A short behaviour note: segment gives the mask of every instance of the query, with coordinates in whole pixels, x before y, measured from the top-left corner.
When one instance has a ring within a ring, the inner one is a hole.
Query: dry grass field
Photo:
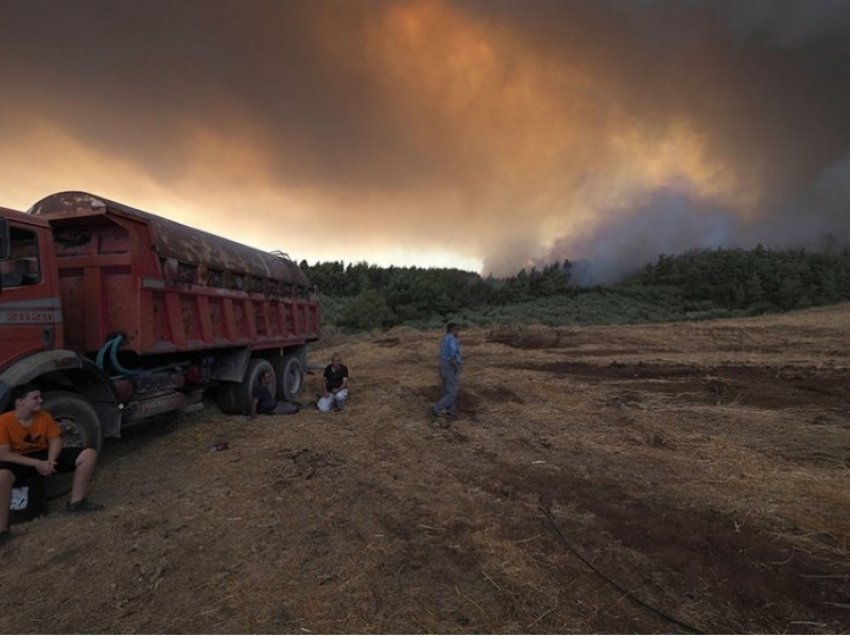
[[[338,344],[352,372],[353,398],[347,411],[325,414],[312,410],[254,420],[223,416],[215,407],[155,422],[105,446],[94,495],[108,507],[102,514],[69,519],[54,500],[51,515],[13,528],[16,537],[2,550],[0,632],[548,632],[763,632],[830,633],[850,631],[850,305],[763,318],[621,327],[505,327],[460,333],[467,364],[462,378],[461,417],[448,428],[432,426],[424,411],[439,395],[435,361],[439,333],[399,329]],[[324,364],[331,347],[311,352],[311,364]],[[210,454],[208,445],[227,440],[230,450]]]

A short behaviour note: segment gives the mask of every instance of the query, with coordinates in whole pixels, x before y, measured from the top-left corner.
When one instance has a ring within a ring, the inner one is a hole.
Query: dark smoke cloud
[[[741,38],[762,38],[767,43],[786,48],[794,48],[815,40],[830,38],[840,39],[845,37],[850,29],[850,13],[845,0],[815,0],[807,2],[801,2],[797,0],[749,0],[745,2],[735,2],[726,0],[720,7],[735,31]]]
[[[646,204],[632,214],[609,224],[594,228],[586,235],[580,235],[565,245],[555,245],[551,251],[556,254],[574,252],[576,240],[581,244],[581,257],[573,269],[573,277],[578,283],[586,285],[608,284],[634,273],[636,266],[655,261],[660,254],[679,254],[684,244],[690,249],[710,249],[722,246],[732,247],[741,233],[741,223],[735,214],[718,206],[694,201],[682,192],[674,190],[657,191]]]
[[[541,39],[564,56],[588,50],[594,70],[612,80],[611,99],[649,130],[659,133],[672,118],[683,118],[699,131],[711,156],[721,158],[735,173],[761,190],[759,203],[745,213],[717,200],[665,184],[636,196],[628,205],[608,208],[602,218],[557,240],[534,261],[539,264],[566,257],[582,261],[581,276],[586,283],[613,282],[658,256],[694,248],[770,246],[819,246],[850,241],[850,120],[846,115],[850,100],[850,3],[839,1],[756,0],[752,2],[692,3],[657,2],[537,3],[534,11],[518,10],[511,2],[502,5],[524,24],[529,38]],[[559,42],[579,43],[577,47],[558,47]]]
[[[188,127],[199,126],[244,135],[258,129],[260,140],[275,153],[276,168],[293,182],[324,180],[330,175],[345,180],[392,181],[403,169],[415,174],[415,165],[397,167],[407,155],[402,140],[387,134],[376,106],[381,100],[371,89],[367,69],[342,69],[320,42],[324,22],[334,20],[355,25],[365,19],[365,8],[352,3],[318,3],[311,9],[306,3],[257,0],[250,2],[149,2],[84,0],[80,2],[8,2],[0,28],[0,72],[5,84],[26,97],[27,108],[64,126],[91,143],[129,156],[164,181],[180,176],[180,168],[193,159],[180,144]]]
[[[377,260],[388,245],[399,253],[435,250],[479,260],[485,269],[504,274],[530,263],[566,258],[590,260],[594,279],[610,281],[659,255],[699,247],[816,244],[827,234],[846,241],[850,228],[847,203],[850,185],[850,2],[827,0],[667,1],[663,0],[411,1],[387,2],[254,0],[250,2],[87,0],[73,2],[0,0],[0,123],[1,161],[11,163],[28,140],[38,139],[45,162],[7,170],[17,183],[43,183],[42,167],[55,160],[84,182],[95,166],[118,164],[175,196],[203,200],[209,215],[235,227],[255,211],[238,199],[284,201],[268,218],[305,243],[300,253]],[[339,237],[310,229],[311,218],[346,228]],[[72,147],[70,140],[101,158],[86,163]],[[233,207],[217,211],[211,192]],[[290,228],[297,209],[304,229]],[[101,193],[122,201],[122,191]],[[33,189],[30,202],[47,193]]]

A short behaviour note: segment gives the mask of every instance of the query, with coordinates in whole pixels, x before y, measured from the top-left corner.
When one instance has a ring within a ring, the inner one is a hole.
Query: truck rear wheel
[[[239,383],[227,382],[221,382],[216,389],[216,400],[223,413],[231,415],[240,413],[236,403],[236,390]]]
[[[99,419],[96,411],[90,402],[78,394],[65,391],[53,391],[43,394],[43,409],[51,414],[63,433],[62,439],[64,447],[90,447],[99,452],[102,445],[102,439]]]
[[[272,391],[276,384],[274,378],[275,372],[273,366],[268,360],[260,358],[254,358],[249,363],[243,381],[235,386],[234,395],[234,403],[238,413],[250,414],[253,399],[252,394],[253,389],[259,382],[261,376],[266,372],[272,373],[272,383],[271,385]]]
[[[276,386],[278,398],[288,401],[295,401],[303,390],[305,377],[305,371],[304,356],[301,351],[286,354],[275,361],[275,370],[277,378]]]

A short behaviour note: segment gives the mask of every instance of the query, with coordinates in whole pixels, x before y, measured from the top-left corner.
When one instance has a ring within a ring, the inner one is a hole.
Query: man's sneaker
[[[6,530],[0,531],[0,545],[2,545],[6,543],[10,538],[11,540],[11,534],[10,532],[7,528]]]
[[[105,507],[101,504],[91,502],[84,498],[78,501],[69,503],[67,507],[68,512],[73,513],[84,513],[100,511]]]

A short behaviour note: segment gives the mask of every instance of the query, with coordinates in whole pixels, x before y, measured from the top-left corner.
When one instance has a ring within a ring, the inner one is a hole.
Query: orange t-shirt
[[[50,439],[61,437],[61,433],[52,416],[47,411],[38,411],[33,414],[33,420],[31,426],[27,427],[23,426],[15,416],[14,410],[0,415],[0,445],[8,444],[13,452],[24,454],[33,452],[46,450]]]

